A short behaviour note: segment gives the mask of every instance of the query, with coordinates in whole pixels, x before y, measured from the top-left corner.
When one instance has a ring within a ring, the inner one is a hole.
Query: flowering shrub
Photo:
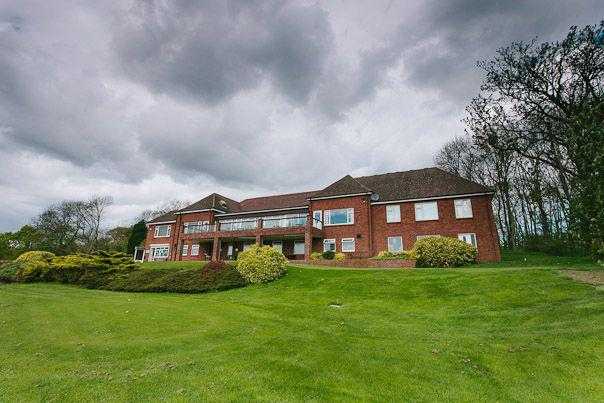
[[[339,252],[334,254],[334,259],[337,261],[341,261],[345,260],[346,256],[344,253],[341,253]]]
[[[44,262],[49,263],[55,256],[52,252],[38,251],[30,251],[22,254],[15,261],[23,263],[38,262]]]
[[[310,255],[310,259],[313,260],[320,260],[322,257],[322,253],[320,252],[312,252]]]
[[[438,236],[436,237],[428,237],[417,240],[414,246],[413,251],[416,257],[416,267],[455,267],[467,265],[476,262],[477,255],[477,251],[475,247],[455,238]]]
[[[265,283],[276,279],[280,277],[285,273],[287,260],[282,253],[269,246],[262,246],[254,245],[244,251],[239,253],[237,258],[236,269],[245,279],[251,283]]]

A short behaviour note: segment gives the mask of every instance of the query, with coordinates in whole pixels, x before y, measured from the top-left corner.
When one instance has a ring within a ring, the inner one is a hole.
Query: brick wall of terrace
[[[500,261],[500,252],[497,234],[493,219],[491,207],[491,195],[471,197],[473,217],[460,219],[455,218],[454,199],[437,199],[439,220],[427,221],[415,221],[415,202],[398,203],[401,207],[401,223],[386,223],[386,205],[372,205],[372,234],[374,243],[373,255],[388,249],[387,242],[387,236],[402,236],[404,250],[412,249],[418,235],[440,235],[457,238],[459,233],[472,233],[476,234],[478,254],[481,261]]]

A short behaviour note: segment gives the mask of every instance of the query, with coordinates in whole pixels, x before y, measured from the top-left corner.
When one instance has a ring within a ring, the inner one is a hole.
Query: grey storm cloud
[[[315,7],[305,7],[278,2],[258,3],[231,3],[220,1],[167,3],[159,2],[142,2],[129,9],[119,20],[119,27],[115,35],[115,43],[123,70],[130,79],[141,82],[159,92],[196,101],[217,104],[243,91],[254,88],[264,80],[270,80],[291,102],[304,103],[320,81],[328,55],[333,45],[333,39],[326,13]]]
[[[561,38],[571,25],[593,24],[602,18],[604,6],[595,1],[487,1],[471,0],[433,1],[318,2],[309,0],[242,1],[130,0],[117,2],[5,0],[0,3],[0,171],[0,231],[17,227],[52,201],[85,197],[96,192],[111,193],[116,201],[115,220],[126,219],[166,197],[192,199],[214,190],[235,196],[313,189],[349,173],[365,174],[422,167],[431,164],[431,154],[447,140],[463,131],[459,123],[466,100],[477,92],[480,76],[474,62],[492,56],[496,48],[516,40]]]
[[[514,41],[529,41],[536,38],[543,41],[560,39],[568,30],[571,25],[584,25],[597,23],[597,16],[594,20],[594,11],[599,10],[601,15],[604,8],[599,0],[572,1],[553,1],[548,0],[516,1],[453,0],[444,2],[434,0],[427,3],[425,8],[412,24],[403,24],[391,39],[390,46],[392,52],[399,52],[404,59],[407,81],[418,88],[434,89],[440,91],[443,95],[456,101],[461,101],[475,94],[479,83],[480,73],[477,69],[473,68],[478,60],[483,60],[493,55],[495,50]]]

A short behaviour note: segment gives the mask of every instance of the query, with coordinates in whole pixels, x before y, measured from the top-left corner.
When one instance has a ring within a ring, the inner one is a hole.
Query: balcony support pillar
[[[256,234],[255,239],[255,241],[256,245],[261,246],[262,246],[262,235],[258,234]]]
[[[305,226],[305,234],[304,232],[305,237],[305,241],[304,258],[305,262],[310,262],[310,255],[312,251],[312,239],[313,241],[312,232],[312,219],[308,219]]]
[[[221,240],[219,237],[214,237],[213,242],[212,257],[212,261],[218,261],[220,260]]]

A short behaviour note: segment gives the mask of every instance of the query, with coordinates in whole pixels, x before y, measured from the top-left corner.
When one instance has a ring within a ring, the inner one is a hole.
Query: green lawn
[[[497,268],[390,270],[317,270],[293,267],[285,277],[271,284],[200,295],[115,293],[53,284],[0,284],[0,401],[161,400],[236,400],[297,401],[301,400],[446,401],[602,401],[604,396],[604,290],[563,277],[556,269],[519,267],[504,262]],[[572,267],[572,260],[560,265],[546,263],[552,267]],[[583,268],[594,268],[585,262],[574,262]]]

